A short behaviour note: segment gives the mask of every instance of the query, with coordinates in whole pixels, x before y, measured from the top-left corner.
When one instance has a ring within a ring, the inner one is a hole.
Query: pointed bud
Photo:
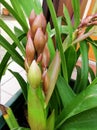
[[[42,28],[42,19],[41,15],[37,15],[34,21],[33,22],[32,26],[31,27],[32,33],[34,36],[38,28]]]
[[[48,33],[46,31],[45,36],[45,42],[49,41],[48,40]]]
[[[46,24],[46,19],[43,13],[40,14],[42,18],[42,29],[45,34],[46,31],[46,26],[47,22]]]
[[[34,59],[35,51],[34,47],[33,42],[30,35],[29,34],[28,39],[26,46],[26,55],[29,66],[31,64],[33,59]]]
[[[36,15],[34,11],[35,10],[32,10],[29,18],[29,23],[31,27],[33,23],[33,22],[36,17]]]
[[[24,66],[26,71],[27,73],[29,69],[28,61],[27,63],[27,58],[25,58]]]
[[[50,54],[47,44],[46,44],[43,51],[42,62],[42,68],[47,68],[49,64],[50,58]]]
[[[29,69],[28,74],[28,81],[31,86],[31,87],[36,88],[37,88],[41,81],[41,76],[42,78],[41,73],[41,71],[35,60],[34,59]]]
[[[34,37],[31,31],[31,30],[30,28],[27,34],[27,40],[29,36],[30,37],[33,39]]]
[[[42,60],[42,53],[40,53],[37,59],[37,63],[40,63]]]
[[[43,88],[45,95],[48,90],[50,80],[46,69],[43,73],[43,77],[42,75],[43,81]]]
[[[45,44],[45,34],[44,36],[43,32],[41,28],[38,28],[35,35],[34,40],[34,45],[36,50],[38,54],[38,55],[43,52],[43,51]]]

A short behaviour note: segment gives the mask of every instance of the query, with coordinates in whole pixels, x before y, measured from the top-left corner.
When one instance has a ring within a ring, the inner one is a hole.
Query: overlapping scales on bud
[[[38,14],[40,15],[36,15],[35,13],[33,9],[32,11],[29,18],[29,22],[30,28],[27,35],[26,53],[25,64],[25,68],[28,73],[28,80],[30,84],[33,84],[30,86],[34,86],[35,89],[37,85],[37,81],[38,83],[43,82],[43,89],[46,93],[48,86],[49,82],[49,78],[46,70],[47,70],[49,63],[50,59],[50,55],[49,50],[47,45],[48,35],[47,37],[46,26],[46,20],[43,14],[43,13]],[[38,81],[36,80],[38,75],[39,75],[38,80]],[[41,74],[40,73],[41,70]],[[43,74],[43,78],[42,76]],[[33,69],[34,68],[36,69]],[[40,77],[41,76],[41,79]]]

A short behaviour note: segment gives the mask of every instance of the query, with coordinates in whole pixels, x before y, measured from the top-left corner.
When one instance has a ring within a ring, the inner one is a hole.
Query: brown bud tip
[[[45,36],[41,28],[38,28],[35,35],[34,40],[34,45],[36,50],[38,54],[38,55],[43,52],[43,51],[45,44]]]
[[[47,93],[49,85],[50,80],[46,69],[43,73],[42,77],[43,81],[43,88],[45,95]]]
[[[27,63],[27,58],[25,58],[24,66],[26,71],[27,73],[29,69],[28,61]]]
[[[0,104],[0,110],[1,110],[3,115],[6,115],[7,113],[7,107],[3,106],[5,105]]]
[[[37,15],[34,21],[33,22],[32,27],[31,25],[32,34],[35,35],[36,31],[38,28],[42,28],[42,19],[41,15]]]
[[[39,14],[41,15],[42,21],[42,29],[45,34],[46,31],[46,26],[47,22],[46,24],[46,19],[43,13]]]
[[[35,14],[34,10],[32,10],[29,18],[29,22],[30,26],[32,25],[35,18],[36,18],[36,14]]]
[[[42,60],[42,53],[40,53],[37,59],[37,63],[40,63]]]
[[[43,51],[42,62],[42,67],[43,69],[48,67],[50,59],[50,54],[47,44],[46,44]]]
[[[34,58],[35,52],[35,51],[34,47],[33,42],[30,35],[29,34],[26,46],[26,55],[29,66]]]

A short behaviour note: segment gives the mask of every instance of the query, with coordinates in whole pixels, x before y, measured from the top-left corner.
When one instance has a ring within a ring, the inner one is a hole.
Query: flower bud
[[[43,32],[41,28],[38,28],[35,35],[34,40],[34,45],[36,50],[38,54],[38,55],[43,52],[43,51],[45,44],[45,34],[44,36]]]
[[[41,15],[37,15],[34,21],[33,22],[32,26],[31,27],[32,33],[34,36],[38,28],[42,28],[42,19]]]
[[[46,69],[43,73],[42,77],[43,81],[43,88],[45,95],[48,90],[50,80]]]
[[[42,18],[42,29],[45,34],[46,31],[46,23],[47,25],[45,17],[43,14],[43,13],[40,14]]]
[[[27,63],[27,58],[25,58],[24,65],[26,72],[28,72],[29,68],[28,61]]]
[[[33,40],[34,37],[31,31],[31,30],[30,28],[27,34],[27,40],[30,36]]]
[[[42,62],[42,68],[47,68],[49,64],[50,58],[50,54],[47,44],[46,44],[43,51]]]
[[[41,73],[41,71],[35,60],[33,60],[32,64],[30,66],[28,73],[28,81],[31,86],[31,87],[36,88],[37,88],[41,81],[41,76],[42,78]]]
[[[34,47],[33,42],[30,35],[29,34],[28,39],[26,46],[26,55],[29,66],[34,58],[35,52],[35,51]]]
[[[32,10],[29,18],[29,22],[30,26],[32,25],[34,20],[36,16],[35,12],[33,11],[35,10]]]

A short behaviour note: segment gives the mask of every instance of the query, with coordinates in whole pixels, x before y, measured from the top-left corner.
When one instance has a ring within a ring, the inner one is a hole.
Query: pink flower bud
[[[43,13],[40,14],[42,18],[42,29],[45,34],[46,31],[46,26],[47,22],[46,24],[46,19]]]
[[[28,81],[31,86],[31,87],[36,88],[38,87],[41,81],[42,74],[41,76],[41,71],[35,60],[34,59],[30,66],[28,73]]]
[[[48,67],[50,59],[50,54],[47,44],[46,44],[43,51],[42,62],[42,68],[44,69]]]
[[[46,69],[43,73],[42,77],[43,81],[43,88],[45,95],[47,93],[49,85],[50,80]]]
[[[38,55],[43,52],[43,51],[45,44],[45,34],[44,36],[43,32],[41,28],[38,28],[35,35],[34,40],[34,45],[36,50],[38,54]]]
[[[26,71],[27,73],[29,69],[28,61],[27,63],[27,58],[25,58],[24,66]]]
[[[31,27],[32,33],[34,36],[38,28],[42,28],[42,19],[41,15],[37,15],[34,21],[33,22],[32,26]]]
[[[26,55],[29,66],[34,58],[35,52],[35,51],[34,47],[33,42],[30,35],[29,34],[28,39],[26,46]]]
[[[35,14],[34,10],[32,10],[29,18],[29,22],[30,26],[32,25],[35,18],[36,18],[36,14]]]

